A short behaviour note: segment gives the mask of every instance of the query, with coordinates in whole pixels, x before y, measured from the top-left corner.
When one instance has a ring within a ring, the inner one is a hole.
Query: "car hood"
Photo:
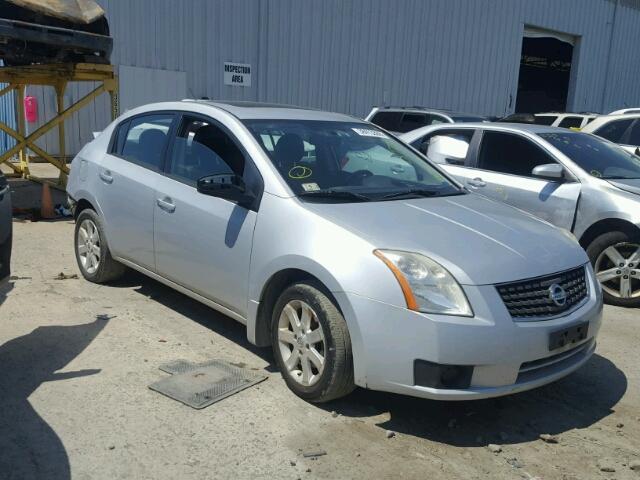
[[[606,180],[611,184],[625,191],[636,194],[640,194],[640,179],[618,179],[616,180]]]
[[[377,248],[392,249],[422,253],[437,261],[450,271],[460,283],[471,285],[495,284],[546,275],[572,268],[588,262],[588,258],[577,242],[568,232],[564,232],[519,210],[474,194],[456,196],[377,202],[320,204],[307,202],[305,206],[311,210],[350,231],[357,233]]]

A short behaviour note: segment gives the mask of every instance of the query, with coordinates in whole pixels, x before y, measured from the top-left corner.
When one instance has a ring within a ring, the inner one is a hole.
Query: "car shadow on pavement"
[[[609,360],[596,354],[580,370],[557,382],[537,389],[510,396],[484,400],[453,402],[427,400],[380,392],[358,389],[347,397],[318,407],[350,417],[368,417],[388,413],[391,419],[377,424],[380,428],[460,447],[486,446],[491,443],[506,445],[536,440],[542,434],[558,435],[573,429],[586,428],[614,412],[613,408],[623,396],[627,388],[627,377]]]
[[[11,280],[3,284],[0,284],[0,306],[3,304],[7,297],[10,291],[14,288],[14,284]]]
[[[48,478],[62,480],[71,478],[69,460],[64,445],[56,433],[31,405],[29,397],[42,383],[99,374],[99,369],[84,370],[60,373],[54,373],[65,367],[91,343],[107,324],[109,318],[101,314],[91,323],[67,326],[42,326],[23,336],[12,339],[0,346],[0,477],[12,479]]]
[[[250,343],[247,338],[246,327],[239,322],[159,282],[136,271],[129,269],[121,279],[108,285],[111,287],[132,288],[137,292],[184,316],[210,330],[224,337],[259,357],[269,364],[264,370],[270,372],[277,371],[273,357],[269,348],[258,347]]]

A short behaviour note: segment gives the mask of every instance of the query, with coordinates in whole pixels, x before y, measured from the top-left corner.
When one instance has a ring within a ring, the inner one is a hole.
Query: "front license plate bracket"
[[[551,351],[568,345],[575,344],[587,338],[589,322],[582,322],[567,328],[550,333],[549,338],[549,350]]]

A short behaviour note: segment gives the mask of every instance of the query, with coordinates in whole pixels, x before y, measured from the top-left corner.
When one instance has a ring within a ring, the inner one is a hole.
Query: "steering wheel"
[[[364,169],[360,169],[362,170],[358,170],[351,173],[351,178],[359,180],[361,182],[366,178],[373,176],[373,174],[371,171]]]

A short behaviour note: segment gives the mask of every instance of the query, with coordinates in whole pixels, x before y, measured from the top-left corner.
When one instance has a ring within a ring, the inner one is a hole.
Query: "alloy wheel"
[[[597,257],[594,268],[598,279],[606,292],[616,298],[628,299],[640,297],[640,244],[623,242],[608,247]]]
[[[76,247],[82,268],[89,274],[92,275],[96,272],[100,264],[101,258],[101,242],[99,232],[95,223],[89,219],[85,219],[81,224],[78,230],[76,242]]]
[[[315,312],[307,303],[299,300],[292,300],[285,305],[280,315],[278,323],[278,345],[283,363],[291,377],[300,384],[307,387],[312,386],[320,380],[324,369],[326,357],[326,340],[321,325]]]

